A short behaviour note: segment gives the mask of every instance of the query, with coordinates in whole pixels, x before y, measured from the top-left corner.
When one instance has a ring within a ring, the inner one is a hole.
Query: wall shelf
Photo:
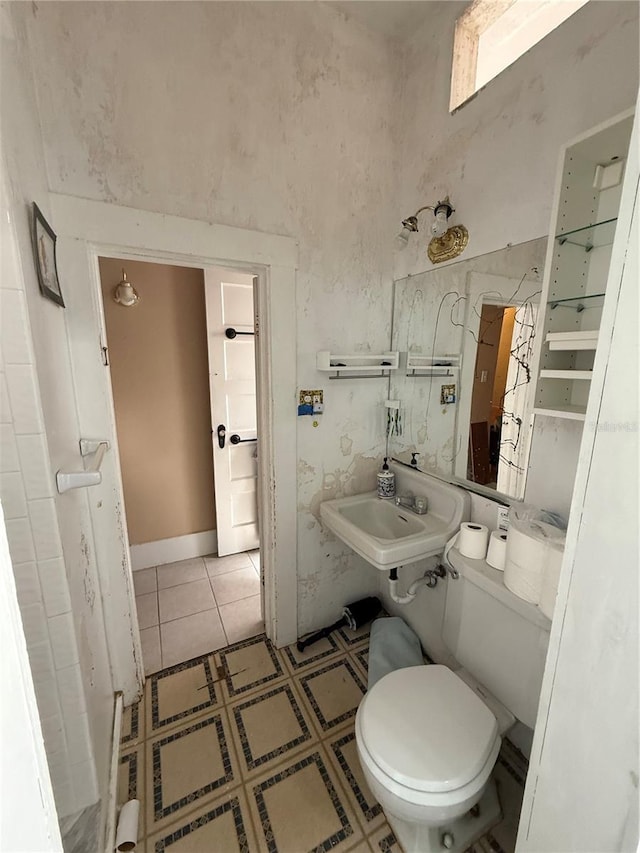
[[[427,356],[408,352],[406,362],[407,376],[415,376],[454,377],[460,369],[460,354],[446,354],[438,356]]]
[[[544,379],[577,380],[584,380],[589,381],[592,377],[592,370],[584,370],[570,369],[566,370],[550,369],[544,369],[540,371],[540,378]]]
[[[559,299],[550,298],[549,301],[550,308],[553,310],[559,307],[568,307],[580,313],[588,308],[601,308],[604,302],[604,293],[583,294],[585,293],[574,296],[561,298]],[[595,301],[601,299],[600,303]],[[587,305],[583,304],[587,301]]]
[[[550,351],[567,351],[594,350],[597,348],[598,334],[598,330],[581,330],[579,331],[553,332],[546,335],[545,341],[548,343]]]
[[[582,248],[585,252],[589,252],[596,248],[612,245],[614,239],[617,220],[616,217],[557,234],[555,238],[558,242],[560,246],[570,245]]]
[[[336,373],[331,378],[359,378],[388,376],[391,371],[399,369],[399,352],[387,352],[375,354],[364,353],[346,354],[335,354],[328,351],[317,351],[316,366],[318,371]]]
[[[584,421],[586,413],[586,406],[570,406],[568,405],[562,408],[544,407],[535,407],[533,410],[534,414],[543,416],[560,418],[574,420]]]

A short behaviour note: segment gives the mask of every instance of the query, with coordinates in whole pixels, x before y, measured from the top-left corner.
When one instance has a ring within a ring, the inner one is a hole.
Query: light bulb
[[[133,286],[127,279],[123,269],[123,280],[115,287],[113,295],[114,301],[126,307],[131,307],[138,303],[139,299],[139,296]]]
[[[436,237],[442,236],[448,229],[448,221],[447,210],[443,205],[436,210],[434,221],[431,228],[432,234]]]
[[[403,227],[400,233],[398,233],[395,239],[396,248],[400,250],[404,249],[408,244],[409,236],[412,232],[407,226],[403,226]]]

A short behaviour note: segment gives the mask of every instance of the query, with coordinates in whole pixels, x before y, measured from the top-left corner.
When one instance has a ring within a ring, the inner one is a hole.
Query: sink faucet
[[[395,497],[395,502],[396,506],[407,508],[413,512],[420,515],[427,513],[427,501],[426,497],[414,496],[411,493],[403,496],[399,495]]]

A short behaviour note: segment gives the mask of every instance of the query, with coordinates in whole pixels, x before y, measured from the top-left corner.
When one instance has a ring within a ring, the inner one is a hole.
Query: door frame
[[[51,193],[50,208],[58,235],[57,260],[67,306],[65,314],[79,422],[83,437],[108,439],[111,448],[102,465],[103,481],[88,493],[115,690],[123,690],[125,706],[139,695],[144,679],[127,532],[110,374],[102,362],[104,326],[98,256],[113,257],[202,268],[217,266],[242,269],[258,276],[256,303],[257,387],[261,390],[257,424],[261,440],[259,460],[259,518],[264,574],[265,631],[277,648],[292,643],[297,635],[296,431],[296,335],[289,318],[295,310],[297,243],[288,237],[215,224]]]

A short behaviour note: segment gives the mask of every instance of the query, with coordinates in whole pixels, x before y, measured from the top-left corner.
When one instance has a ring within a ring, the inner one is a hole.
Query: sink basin
[[[447,541],[458,529],[461,523],[469,517],[470,501],[467,491],[428,475],[392,464],[391,468],[396,474],[397,493],[401,494],[410,493],[427,496],[428,512],[424,515],[417,515],[407,508],[396,506],[393,501],[381,500],[372,492],[324,502],[320,505],[320,514],[323,525],[372,565],[382,571],[408,564],[441,553]]]

